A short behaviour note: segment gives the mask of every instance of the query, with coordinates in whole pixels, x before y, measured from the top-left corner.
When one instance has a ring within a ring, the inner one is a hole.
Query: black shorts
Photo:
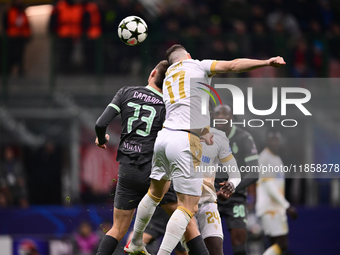
[[[140,165],[121,163],[119,165],[119,169],[118,180],[114,200],[114,207],[118,209],[129,210],[137,208],[139,203],[148,191],[150,184],[151,161]],[[172,202],[176,202],[177,198],[176,194],[173,189],[169,189],[169,193],[168,191],[161,202],[161,204]]]
[[[241,228],[246,229],[247,225],[247,201],[238,199],[236,200],[232,200],[231,197],[229,202],[224,204],[219,204],[218,207],[219,212],[222,219],[225,218],[228,230],[237,228]]]

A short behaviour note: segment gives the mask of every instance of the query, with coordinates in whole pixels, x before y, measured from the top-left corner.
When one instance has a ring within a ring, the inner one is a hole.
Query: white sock
[[[280,249],[279,245],[275,244],[271,246],[262,254],[265,255],[281,255],[282,253],[281,249]]]
[[[143,233],[151,218],[154,213],[155,210],[161,199],[162,198],[157,198],[153,196],[149,191],[143,198],[139,204],[138,207],[135,221],[134,225],[134,229],[132,239],[133,244],[138,246],[143,244]]]
[[[178,208],[172,215],[169,220],[166,228],[166,232],[157,255],[167,255],[171,253],[181,239],[192,216],[190,212],[184,208],[182,207],[178,207]],[[187,214],[189,213],[190,215]]]

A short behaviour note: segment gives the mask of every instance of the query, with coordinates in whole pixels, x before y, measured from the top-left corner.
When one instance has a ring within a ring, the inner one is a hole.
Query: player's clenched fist
[[[98,136],[95,140],[95,144],[99,147],[105,149],[107,148],[105,144],[109,141],[110,137],[108,134],[105,135],[106,141],[104,144],[100,145],[98,140]]]
[[[268,65],[276,68],[286,64],[286,63],[282,57],[278,56],[277,57],[273,57],[268,60]]]
[[[219,199],[223,201],[224,201],[230,197],[234,192],[235,191],[234,184],[231,182],[225,181],[221,183],[218,183],[222,186],[218,192],[216,193]]]

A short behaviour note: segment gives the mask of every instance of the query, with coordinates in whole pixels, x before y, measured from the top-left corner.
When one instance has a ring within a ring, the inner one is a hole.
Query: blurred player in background
[[[263,255],[279,255],[288,249],[288,226],[286,213],[294,219],[297,217],[297,213],[294,207],[293,208],[285,198],[285,179],[283,171],[272,171],[264,173],[261,172],[257,187],[256,212],[257,216],[260,218],[263,229],[265,235],[268,236],[272,245],[265,251]],[[259,160],[260,167],[279,167],[283,166],[283,162],[278,154],[279,152],[281,136],[279,132],[271,129],[267,134],[266,139],[266,148],[260,153]]]
[[[213,144],[212,135],[209,131],[210,121],[210,115],[201,115],[201,99],[206,96],[202,86],[196,82],[194,87],[190,83],[191,78],[200,79],[205,84],[209,85],[214,74],[220,73],[249,71],[260,67],[269,66],[278,67],[286,63],[280,56],[266,60],[237,59],[232,61],[192,60],[190,55],[182,45],[174,45],[166,51],[166,58],[170,65],[167,71],[163,86],[164,99],[167,115],[164,127],[158,134],[155,144],[152,168],[150,189],[148,193],[142,200],[138,207],[132,240],[124,249],[130,254],[138,254],[142,243],[143,233],[154,212],[156,207],[169,187],[171,179],[178,197],[178,208],[172,215],[168,223],[165,235],[159,251],[157,255],[170,254],[182,236],[191,219],[198,209],[198,204],[202,191],[202,174],[193,170],[199,165],[202,154],[202,146],[200,142],[200,138],[204,139],[207,144]],[[199,246],[202,240],[197,240]],[[186,235],[186,240],[191,239]]]
[[[97,255],[111,255],[115,250],[119,241],[124,237],[131,223],[135,211],[140,201],[147,192],[150,185],[151,159],[152,159],[154,143],[158,132],[162,127],[165,117],[165,108],[162,97],[162,86],[168,64],[167,61],[161,61],[150,74],[147,87],[124,87],[119,90],[98,120],[95,128],[97,136],[95,143],[101,148],[106,149],[106,144],[110,138],[106,133],[106,129],[109,124],[117,115],[121,114],[122,118],[122,131],[121,138],[117,154],[117,160],[119,163],[119,175],[114,202],[114,214],[113,225],[103,238],[97,251]],[[173,198],[174,203],[176,203],[176,196],[174,193]]]
[[[225,133],[214,128],[209,129],[214,136],[214,143],[211,147],[202,142],[203,152],[201,163],[199,170],[203,172],[203,178],[202,194],[200,199],[197,213],[195,215],[200,232],[211,255],[223,255],[223,233],[221,220],[216,201],[217,201],[217,196],[214,185],[216,172],[224,173],[225,177],[219,184],[223,186],[219,188],[218,193],[226,199],[233,193],[241,181],[241,176],[235,159],[230,148],[228,139]]]
[[[241,169],[242,180],[231,197],[226,200],[219,192],[220,184],[224,182],[224,178],[216,178],[215,185],[218,196],[218,207],[221,217],[226,219],[226,224],[231,236],[231,241],[234,255],[246,255],[247,223],[247,187],[257,181],[258,177],[258,173],[246,172],[240,167],[249,167],[258,166],[258,153],[252,136],[246,131],[234,125],[231,126],[230,123],[234,118],[231,107],[228,105],[219,105],[214,110],[214,119],[228,120],[228,124],[216,124],[217,128],[225,132],[229,140],[232,152],[237,162],[238,167]]]

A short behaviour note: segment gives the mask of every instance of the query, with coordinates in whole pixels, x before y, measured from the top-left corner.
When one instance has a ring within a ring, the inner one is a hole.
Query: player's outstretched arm
[[[217,61],[217,63],[215,67],[215,72],[218,73],[223,73],[232,72],[237,73],[250,71],[259,68],[267,66],[271,66],[276,68],[282,66],[286,64],[283,58],[279,56],[264,60],[260,60],[241,58],[243,59],[237,59],[230,61]]]

